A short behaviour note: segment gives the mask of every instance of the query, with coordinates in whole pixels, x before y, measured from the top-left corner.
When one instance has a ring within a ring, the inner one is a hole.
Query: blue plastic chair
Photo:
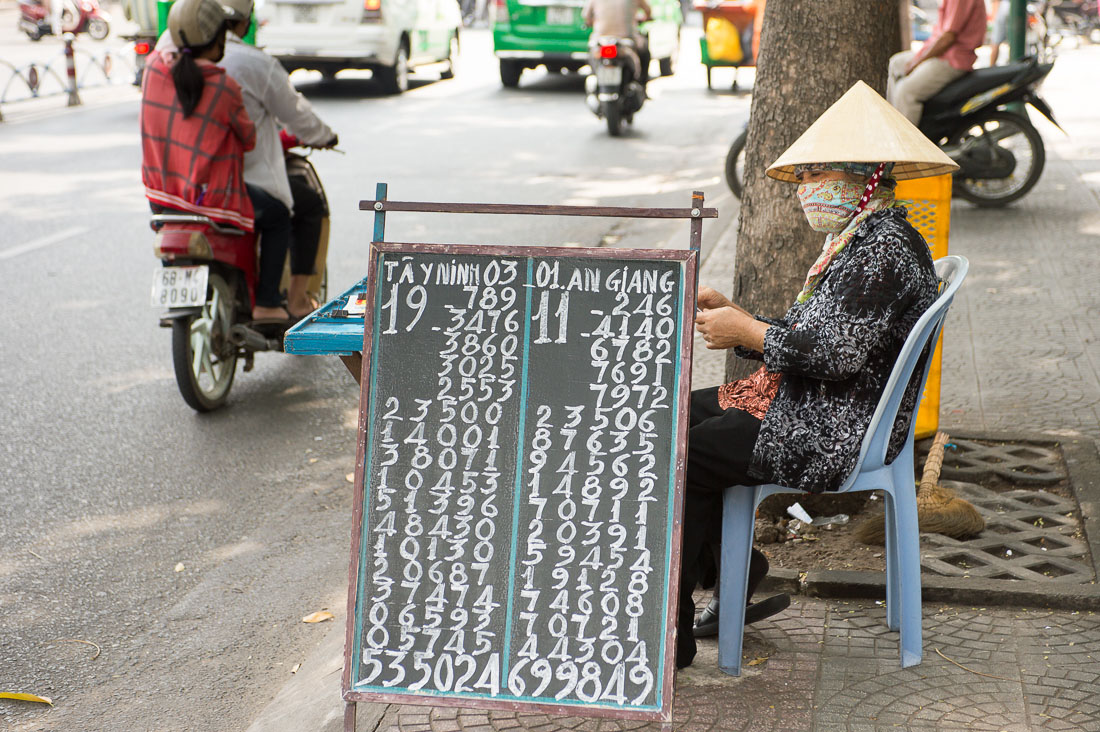
[[[915,417],[911,421],[904,446],[891,464],[885,463],[889,440],[903,394],[923,350],[936,343],[949,307],[969,268],[966,257],[948,256],[935,261],[936,271],[947,285],[932,306],[921,316],[905,341],[862,443],[857,465],[836,492],[882,490],[885,494],[887,622],[890,630],[900,630],[901,667],[919,664],[922,656],[921,600],[919,542],[914,465],[914,441]],[[719,606],[719,668],[729,675],[740,676],[749,560],[753,537],[755,512],[763,498],[776,493],[798,493],[802,491],[774,484],[755,486],[729,486],[724,492],[720,580],[723,598]],[[926,362],[920,381],[923,390],[931,357]]]

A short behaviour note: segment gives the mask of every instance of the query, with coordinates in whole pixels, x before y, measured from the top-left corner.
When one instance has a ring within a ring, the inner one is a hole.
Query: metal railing
[[[64,49],[44,63],[37,61],[18,66],[0,58],[0,121],[4,120],[2,110],[3,105],[65,94],[68,98],[67,106],[81,105],[79,90],[132,83],[135,77],[136,69],[125,48],[104,49],[93,53],[74,44],[71,34],[67,34]]]

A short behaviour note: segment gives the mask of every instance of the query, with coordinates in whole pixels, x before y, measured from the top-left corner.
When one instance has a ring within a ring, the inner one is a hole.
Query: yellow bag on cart
[[[707,55],[714,60],[726,61],[737,63],[743,60],[744,56],[738,30],[732,21],[724,18],[712,17],[706,21],[705,33],[707,48]]]

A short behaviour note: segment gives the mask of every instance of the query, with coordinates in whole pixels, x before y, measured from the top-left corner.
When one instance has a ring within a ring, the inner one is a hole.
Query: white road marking
[[[23,244],[0,251],[0,260],[8,259],[41,248],[62,242],[75,237],[88,231],[88,227],[80,226],[75,226],[39,238]]]

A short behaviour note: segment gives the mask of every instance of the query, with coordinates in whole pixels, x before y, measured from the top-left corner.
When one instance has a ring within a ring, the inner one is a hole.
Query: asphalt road
[[[300,622],[303,616],[345,601],[352,487],[345,477],[354,468],[357,389],[339,360],[259,354],[253,373],[239,373],[228,406],[215,414],[196,416],[178,396],[171,367],[169,331],[160,329],[148,295],[155,261],[140,180],[137,91],[121,88],[104,98],[86,94],[86,107],[22,114],[10,105],[0,126],[0,279],[3,306],[0,357],[0,634],[0,689],[51,696],[55,706],[0,701],[0,727],[18,730],[240,730],[267,702],[328,629]],[[650,100],[625,138],[613,140],[584,104],[580,79],[526,75],[519,90],[501,89],[485,31],[467,33],[458,79],[442,83],[427,73],[406,96],[385,97],[364,77],[326,84],[303,75],[300,87],[339,134],[344,155],[321,151],[313,156],[333,207],[329,268],[332,294],[365,275],[372,217],[357,208],[385,180],[392,199],[686,207],[692,190],[702,188],[723,217],[706,223],[705,250],[737,219],[737,208],[720,177],[725,150],[748,116],[749,96],[707,92],[694,38],[686,33],[680,73],[652,84]],[[390,214],[386,238],[399,241],[557,245],[686,247],[688,228],[679,222]]]

